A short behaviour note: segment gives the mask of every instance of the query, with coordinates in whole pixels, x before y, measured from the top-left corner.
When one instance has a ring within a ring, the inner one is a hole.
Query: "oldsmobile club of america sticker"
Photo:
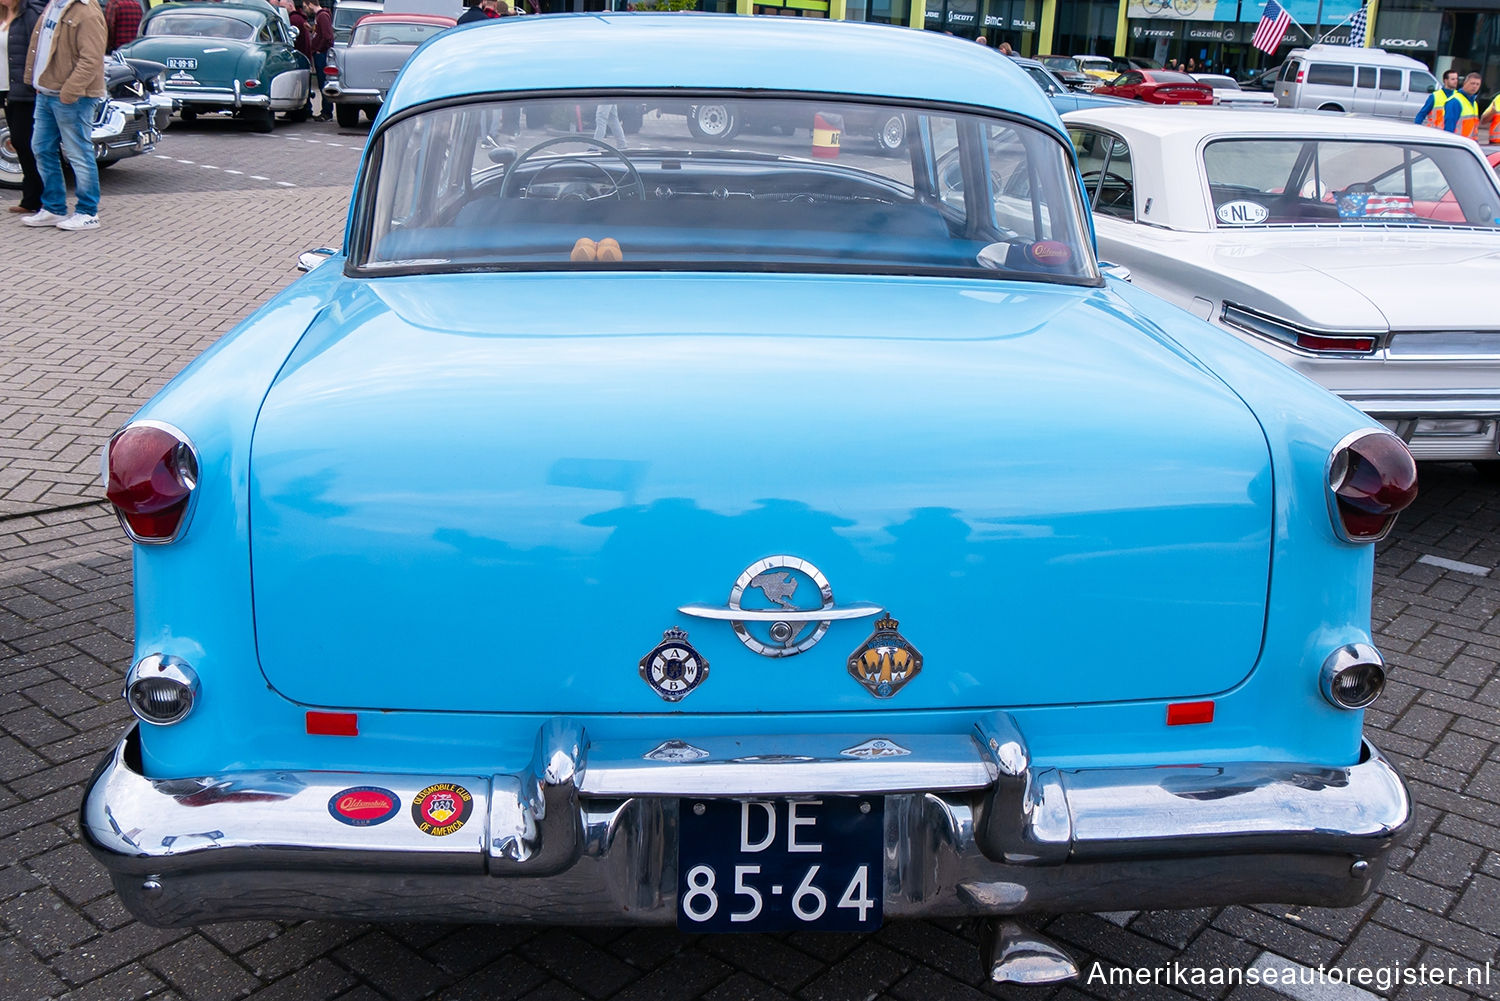
[[[473,804],[472,796],[468,790],[456,784],[444,782],[431,785],[420,791],[413,800],[411,810],[414,822],[423,833],[434,836],[445,836],[453,834],[463,827],[472,812]]]
[[[334,819],[349,826],[362,827],[379,825],[394,817],[400,810],[400,799],[393,791],[373,786],[358,786],[344,789],[333,795],[328,802],[328,810]]]

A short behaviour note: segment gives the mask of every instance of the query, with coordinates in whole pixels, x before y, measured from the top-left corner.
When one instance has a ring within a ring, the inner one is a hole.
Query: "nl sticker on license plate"
[[[758,932],[793,929],[865,932],[880,928],[883,915],[883,797],[869,796],[787,800],[680,799],[677,924],[680,930],[692,932]]]

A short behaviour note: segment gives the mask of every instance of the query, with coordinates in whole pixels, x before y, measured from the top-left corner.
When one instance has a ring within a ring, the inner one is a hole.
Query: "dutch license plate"
[[[877,796],[853,798],[835,797],[797,801],[688,799],[679,800],[678,895],[677,923],[680,930],[691,932],[756,932],[795,929],[863,932],[878,929],[882,923],[883,855],[883,798]]]
[[[167,58],[166,63],[167,69],[173,69],[196,70],[198,67],[198,62],[196,58]]]

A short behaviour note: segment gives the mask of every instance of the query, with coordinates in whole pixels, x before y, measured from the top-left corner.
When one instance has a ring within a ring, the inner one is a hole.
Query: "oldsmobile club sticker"
[[[400,799],[394,792],[379,787],[359,786],[344,789],[332,796],[328,803],[328,810],[334,819],[349,826],[364,827],[379,825],[394,817],[400,810]]]
[[[411,811],[416,826],[424,833],[434,836],[448,836],[462,828],[472,812],[473,804],[472,796],[468,790],[454,783],[438,783],[429,786],[419,792],[413,800]]]

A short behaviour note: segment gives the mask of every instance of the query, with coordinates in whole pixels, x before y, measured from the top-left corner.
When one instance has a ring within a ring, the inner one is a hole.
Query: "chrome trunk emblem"
[[[778,555],[763,559],[747,568],[736,581],[724,606],[693,604],[681,606],[678,611],[691,616],[730,622],[741,642],[754,652],[769,657],[789,657],[808,650],[823,637],[832,621],[870,617],[880,613],[881,606],[868,603],[835,604],[829,581],[815,566],[797,557]],[[817,591],[817,604],[807,607],[794,603],[793,598],[804,581]],[[774,608],[745,608],[741,603],[748,590],[759,590]]]

